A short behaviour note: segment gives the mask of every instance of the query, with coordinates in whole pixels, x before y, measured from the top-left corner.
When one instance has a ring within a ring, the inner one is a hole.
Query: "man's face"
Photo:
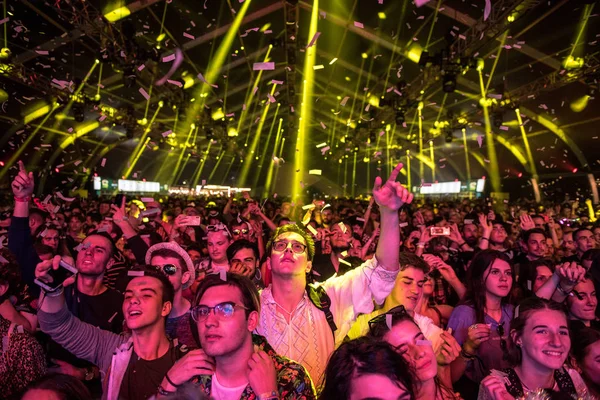
[[[200,299],[198,305],[210,307],[215,307],[216,305],[228,302],[234,304],[234,311],[232,315],[228,317],[216,315],[214,309],[210,310],[208,316],[204,319],[197,322],[199,336],[202,349],[211,357],[219,357],[231,355],[236,353],[251,340],[251,333],[256,327],[258,319],[258,313],[254,311],[246,318],[246,312],[243,308],[243,298],[240,289],[234,286],[224,285],[209,288],[204,293]]]
[[[76,267],[80,275],[95,276],[103,274],[111,266],[113,262],[111,255],[111,245],[107,238],[99,235],[91,235],[82,242],[83,249],[77,254]]]
[[[295,232],[285,232],[277,237],[273,242],[284,242],[288,246],[282,251],[278,251],[272,248],[271,253],[267,261],[267,267],[271,269],[273,274],[284,277],[303,276],[310,271],[312,264],[308,259],[308,250],[306,247],[302,253],[295,253],[292,249],[292,244],[297,243],[306,246],[306,242],[302,236]]]
[[[476,225],[474,224],[466,224],[463,228],[463,237],[464,239],[469,245],[476,244],[479,235],[478,234],[478,229]]]
[[[340,223],[333,225],[330,230],[331,234],[330,238],[332,246],[339,249],[343,250],[347,250],[351,241],[352,237],[352,232],[350,227],[340,222]]]
[[[227,259],[226,250],[230,243],[230,241],[227,235],[224,231],[215,231],[213,232],[209,232],[207,236],[207,244],[209,255],[212,261],[218,264],[223,264],[227,263]]]
[[[595,241],[592,232],[588,231],[589,230],[585,230],[578,233],[576,240],[577,251],[582,253],[590,249],[594,248]]]
[[[154,277],[148,276],[134,277],[129,283],[124,294],[124,299],[122,309],[128,329],[134,331],[160,324],[164,324],[163,319],[170,313],[172,305],[170,302],[163,303],[162,299],[163,291],[162,282]]]
[[[426,280],[424,271],[413,267],[408,267],[403,270],[401,270],[397,276],[391,295],[396,304],[403,305],[407,311],[411,312],[415,310],[418,301],[422,295],[423,290],[423,286]]]
[[[231,268],[236,268],[236,270],[241,270],[245,271],[243,275],[252,278],[255,274],[256,270],[258,267],[258,261],[255,256],[253,250],[249,248],[242,248],[235,253],[232,258],[231,263]],[[239,268],[243,266],[243,269]]]
[[[66,218],[64,214],[60,213],[59,213],[55,215],[56,220],[59,227],[63,228],[65,225],[65,220]]]
[[[567,232],[569,233],[564,233],[563,238],[563,246],[565,250],[573,252],[576,250],[576,245],[573,239],[573,235],[572,232]]]
[[[432,221],[434,217],[433,211],[427,209],[422,212],[422,213],[424,220],[426,223]]]
[[[110,211],[111,210],[110,205],[109,203],[104,202],[99,204],[99,213],[104,216],[105,215],[107,215]]]
[[[166,275],[173,286],[176,292],[181,290],[183,284],[187,283],[191,277],[185,265],[181,265],[181,261],[177,257],[172,257],[154,256],[151,260],[151,265],[160,267],[161,272],[163,272],[162,268],[164,265],[171,264],[176,267],[176,273],[173,275]]]
[[[490,241],[497,244],[503,244],[507,237],[507,233],[503,225],[501,224],[494,224],[493,227],[490,237]]]
[[[37,214],[34,214],[29,216],[29,224],[30,230],[32,234],[37,231],[38,228],[45,222],[42,217]]]
[[[81,230],[83,225],[79,218],[75,217],[71,217],[68,225],[71,232],[79,233]]]
[[[112,236],[113,226],[113,222],[105,219],[98,224],[98,229],[102,230]]]
[[[533,217],[532,220],[534,222],[535,226],[535,228],[539,228],[544,229],[545,225],[545,222],[543,217]]]
[[[59,233],[57,230],[48,228],[45,232],[45,236],[42,237],[42,244],[46,245],[52,248],[54,252],[56,252],[59,244],[60,236],[59,238]]]
[[[593,234],[595,242],[596,242],[596,246],[597,248],[600,247],[600,227],[595,227],[593,230]]]
[[[546,253],[546,239],[544,235],[539,233],[534,233],[529,236],[526,244],[527,250],[528,255],[538,258],[544,257]]]
[[[243,224],[237,225],[233,225],[232,227],[232,231],[231,231],[233,238],[233,240],[238,240],[242,239],[246,240],[250,240],[250,234],[251,236],[250,230],[248,224],[244,223]]]
[[[189,249],[187,252],[190,257],[191,258],[193,263],[196,265],[199,263],[202,258],[202,254],[198,251],[194,249]]]
[[[332,221],[332,212],[330,209],[326,209],[321,213],[322,221],[325,224],[330,224]]]

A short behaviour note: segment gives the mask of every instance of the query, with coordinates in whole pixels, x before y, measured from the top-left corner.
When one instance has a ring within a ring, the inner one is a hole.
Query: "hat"
[[[190,257],[184,249],[175,242],[162,242],[152,246],[148,250],[145,259],[146,264],[150,265],[153,254],[157,251],[162,250],[168,250],[173,252],[180,256],[185,262],[187,270],[191,276],[189,280],[181,287],[186,290],[193,282],[195,278],[195,270],[194,265]]]

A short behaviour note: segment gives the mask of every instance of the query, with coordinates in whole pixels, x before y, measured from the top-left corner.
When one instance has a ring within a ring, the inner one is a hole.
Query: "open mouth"
[[[555,357],[559,358],[562,357],[563,353],[564,352],[556,351],[550,351],[546,350],[548,351],[543,351],[544,354],[551,357]]]
[[[131,318],[134,318],[139,316],[143,313],[139,310],[130,310],[127,315]]]

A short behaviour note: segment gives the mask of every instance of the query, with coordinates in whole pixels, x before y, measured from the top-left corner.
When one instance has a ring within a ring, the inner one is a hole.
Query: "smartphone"
[[[114,199],[113,204],[118,205],[116,206],[121,207],[124,195],[125,194],[117,194]]]
[[[33,282],[47,291],[53,291],[60,287],[66,279],[72,276],[77,273],[76,268],[71,265],[64,260],[60,260],[58,269],[49,269],[48,275],[52,278],[52,282],[48,283],[35,279]]]
[[[140,211],[140,216],[145,217],[153,216],[161,213],[161,210],[158,208],[153,208],[145,210],[141,212]]]
[[[184,226],[200,226],[201,222],[201,217],[199,216],[186,216],[182,224]]]
[[[450,234],[450,228],[448,227],[430,227],[430,235],[433,236],[449,236]]]

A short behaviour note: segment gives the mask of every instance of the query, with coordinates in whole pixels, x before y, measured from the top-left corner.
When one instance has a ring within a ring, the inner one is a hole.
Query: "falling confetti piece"
[[[483,141],[483,137],[482,135],[478,135],[477,137],[477,141],[480,149],[482,146]]]
[[[316,32],[315,34],[307,46],[307,48],[312,47],[315,43],[321,34],[321,32]]]
[[[139,93],[147,100],[151,99],[150,98],[149,94],[148,94],[144,88],[139,88]]]
[[[275,70],[275,63],[273,62],[262,62],[260,63],[254,63],[253,66],[253,70]]]
[[[309,170],[309,175],[322,175],[322,170],[316,169],[312,170]]]
[[[340,103],[341,106],[345,106],[348,100],[349,100],[349,96],[345,96],[347,97],[344,97],[342,101]]]
[[[101,167],[104,167],[106,163],[106,158],[103,158],[101,161]]]

